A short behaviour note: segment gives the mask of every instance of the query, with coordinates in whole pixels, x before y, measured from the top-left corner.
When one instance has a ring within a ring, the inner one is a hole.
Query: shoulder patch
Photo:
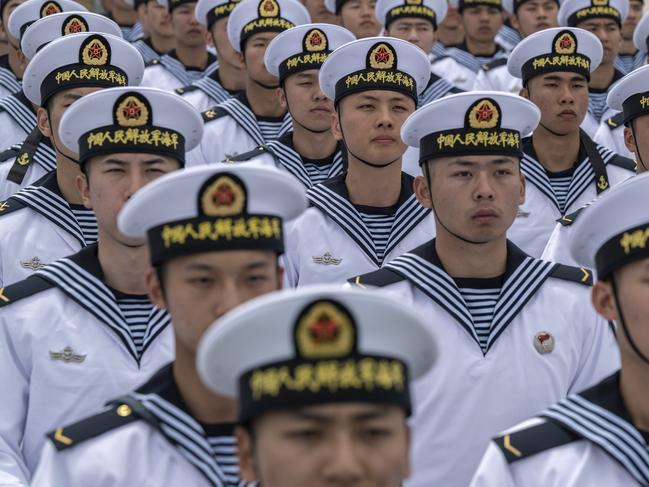
[[[4,288],[0,287],[0,308],[25,298],[54,287],[54,284],[44,279],[37,275],[32,275],[25,279],[12,284]]]
[[[507,58],[502,57],[504,58],[499,58],[495,59],[488,63],[482,65],[481,68],[484,71],[488,71],[497,67],[502,66],[507,64]]]
[[[564,215],[560,218],[556,220],[559,223],[563,226],[569,226],[573,224],[579,216],[581,213],[586,207],[585,205],[574,212],[569,214]]]
[[[120,427],[142,419],[149,420],[149,414],[142,405],[133,398],[128,396],[119,399],[102,412],[76,422],[64,427],[58,427],[53,431],[46,435],[58,451],[73,447],[83,442]]]
[[[10,159],[14,158],[19,154],[21,146],[21,144],[16,144],[0,152],[0,162],[5,162],[9,160]]]
[[[228,162],[243,162],[248,161],[269,151],[263,145],[257,147],[254,149],[245,153],[234,156],[228,158]]]
[[[222,109],[221,107],[215,106],[201,113],[204,123],[212,121],[222,117],[228,114],[226,110]]]
[[[496,445],[500,448],[508,463],[512,463],[551,449],[562,446],[580,439],[580,437],[574,433],[553,422],[546,420],[545,422],[532,426],[528,428],[498,437],[493,440]]]
[[[383,268],[372,272],[356,276],[347,280],[352,285],[363,288],[369,286],[378,287],[382,287],[405,280],[406,278],[388,268]]]
[[[445,54],[438,57],[437,57],[431,61],[431,64],[434,64],[440,61],[452,57],[447,54]]]
[[[624,114],[625,113],[621,112],[609,118],[606,121],[607,126],[612,130],[617,128],[623,124],[624,118]]]
[[[620,155],[616,155],[609,159],[608,164],[622,168],[635,173],[636,171],[636,164],[633,160]]]
[[[593,280],[592,271],[584,267],[578,267],[560,264],[557,264],[553,271],[551,272],[550,276],[556,278],[576,282],[586,286],[593,286]]]
[[[149,62],[145,64],[145,67],[153,66],[157,65],[161,64],[160,63],[159,59],[155,58],[149,61]]]
[[[199,89],[197,86],[192,85],[188,85],[183,87],[177,88],[174,90],[176,94],[182,95],[191,92],[195,91]]]
[[[26,207],[22,202],[14,198],[10,198],[4,201],[0,201],[0,217],[4,216]]]

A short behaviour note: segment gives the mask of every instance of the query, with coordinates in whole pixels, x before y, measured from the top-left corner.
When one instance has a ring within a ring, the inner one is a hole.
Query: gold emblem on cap
[[[118,104],[115,115],[117,123],[121,126],[126,127],[132,127],[146,125],[149,121],[149,111],[145,103],[136,96],[130,95],[125,98],[122,102]]]
[[[108,64],[108,49],[101,39],[95,38],[83,49],[82,56],[82,61],[84,64],[96,66]]]
[[[322,31],[318,29],[313,29],[307,33],[305,40],[305,50],[308,52],[319,52],[327,49],[327,44],[328,44],[326,35]]]
[[[87,26],[80,17],[74,15],[67,18],[63,28],[63,34],[64,36],[72,34],[87,32],[88,30]]]
[[[200,198],[201,206],[203,213],[208,216],[228,216],[240,214],[244,212],[246,202],[245,191],[241,185],[228,176],[223,176],[216,179],[213,183],[206,187]]]
[[[470,110],[468,119],[470,128],[481,129],[487,129],[497,127],[500,117],[499,109],[489,99],[483,99],[474,104]]]
[[[58,13],[62,13],[62,10],[58,3],[51,1],[46,3],[42,6],[40,13],[41,18],[44,17]]]
[[[597,6],[607,6],[609,3],[609,1],[607,0],[592,0],[592,5]]]
[[[374,48],[371,52],[369,58],[369,63],[371,68],[378,69],[393,69],[395,62],[395,55],[393,50],[391,46],[385,43],[381,43]]]
[[[554,49],[556,53],[561,54],[574,54],[576,50],[576,40],[573,34],[569,32],[564,32],[555,42]]]
[[[277,17],[279,14],[279,6],[276,0],[262,0],[259,5],[259,13],[260,17],[264,18],[273,17]]]
[[[420,5],[422,4],[422,0],[406,0],[405,4],[408,5]]]
[[[553,336],[550,332],[542,331],[535,335],[534,340],[534,345],[537,351],[541,354],[545,354],[550,353],[554,350],[555,346],[555,341]]]
[[[309,310],[302,316],[296,328],[296,342],[300,356],[306,358],[336,358],[343,357],[351,353],[355,339],[354,328],[348,315],[335,304],[330,302],[319,302],[313,304]]]

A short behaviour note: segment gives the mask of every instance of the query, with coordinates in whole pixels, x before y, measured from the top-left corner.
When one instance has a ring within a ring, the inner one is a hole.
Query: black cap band
[[[405,4],[393,8],[388,11],[385,18],[384,25],[386,27],[395,20],[402,18],[420,18],[431,22],[435,31],[437,28],[437,24],[435,11],[426,5],[420,4]]]
[[[595,256],[595,263],[599,279],[605,279],[612,272],[632,262],[649,257],[649,224],[643,224],[621,233],[610,239],[598,250]]]
[[[620,11],[608,4],[608,0],[606,0],[600,5],[592,5],[588,7],[580,9],[570,15],[567,20],[568,26],[575,27],[580,23],[595,18],[606,18],[614,20],[621,26],[622,22],[622,17]]]
[[[649,91],[632,95],[623,102],[624,122],[625,124],[638,117],[646,115],[649,115]]]
[[[208,12],[206,17],[207,23],[207,28],[210,30],[213,24],[222,18],[228,17],[232,11],[240,2],[238,1],[231,1],[223,4],[218,5],[212,9]]]
[[[484,6],[497,8],[501,10],[503,9],[501,0],[459,0],[458,11],[461,12],[466,8]]]
[[[532,77],[551,72],[572,72],[582,75],[589,81],[590,75],[591,62],[590,58],[578,52],[578,42],[577,38],[573,32],[566,29],[557,33],[553,39],[551,52],[545,53],[534,57],[526,61],[521,68],[523,84],[525,85]]]

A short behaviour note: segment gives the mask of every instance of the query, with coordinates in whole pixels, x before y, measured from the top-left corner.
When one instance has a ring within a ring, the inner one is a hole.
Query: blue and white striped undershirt
[[[396,208],[392,207],[386,208],[376,208],[361,206],[356,207],[371,236],[374,243],[377,258],[381,263],[385,256],[385,252],[394,222],[395,218]]]
[[[500,277],[487,279],[469,278],[456,278],[454,280],[463,298],[468,310],[471,315],[475,331],[481,348],[484,353],[487,348],[487,344],[492,325],[495,307],[499,298],[504,279],[504,275]]]
[[[564,213],[569,189],[573,176],[574,168],[572,168],[567,170],[558,172],[552,172],[546,171],[551,185],[559,206],[561,213]]]
[[[149,317],[153,310],[153,304],[148,300],[147,296],[126,296],[116,292],[116,301],[120,309],[126,320],[132,340],[139,356],[141,356],[143,348],[144,338],[147,331]]]
[[[606,102],[608,91],[601,92],[597,91],[595,92],[591,90],[589,93],[589,105],[588,110],[595,118],[598,122],[602,120],[601,119],[608,106]]]
[[[94,211],[86,208],[80,205],[70,205],[71,210],[80,227],[85,241],[88,245],[96,242],[98,238],[98,230]]]
[[[278,137],[284,121],[283,117],[279,118],[275,118],[257,117],[257,122],[262,135],[265,141],[271,141],[277,139]]]

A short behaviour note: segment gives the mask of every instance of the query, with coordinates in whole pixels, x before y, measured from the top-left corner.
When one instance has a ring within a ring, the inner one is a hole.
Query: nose
[[[560,103],[563,105],[570,105],[574,103],[575,98],[572,89],[566,84],[563,88],[561,92]]]
[[[377,128],[392,128],[394,124],[391,114],[391,109],[387,106],[380,106],[377,111],[377,118],[376,122]]]
[[[418,45],[419,41],[419,37],[416,28],[413,27],[409,29],[407,36],[407,40],[412,43],[416,45]]]
[[[135,193],[145,185],[147,181],[143,174],[139,171],[131,171],[124,195],[126,201],[131,198]]]
[[[218,288],[217,294],[215,301],[216,305],[214,309],[214,314],[213,318],[216,319],[238,306],[243,300],[236,284],[233,280],[228,280],[226,279],[222,286]]]
[[[479,201],[488,200],[490,201],[494,199],[495,195],[491,178],[486,172],[478,172],[475,190],[474,195],[475,200]]]
[[[332,442],[330,461],[325,468],[325,479],[333,485],[347,486],[358,485],[364,475],[362,464],[360,461],[360,457],[350,432],[341,431],[336,434]]]

